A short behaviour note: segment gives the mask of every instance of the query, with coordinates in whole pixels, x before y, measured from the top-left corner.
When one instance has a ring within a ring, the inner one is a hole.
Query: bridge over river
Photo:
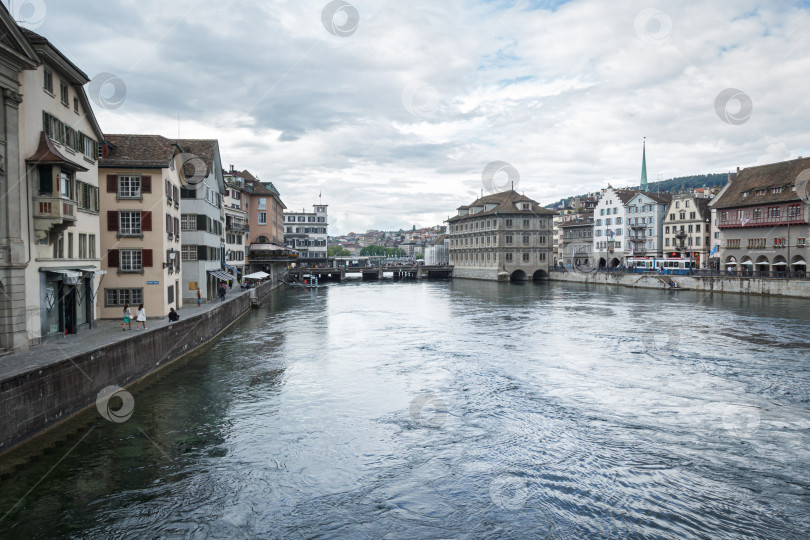
[[[315,275],[321,280],[343,281],[349,274],[360,274],[363,280],[381,280],[384,273],[391,273],[395,279],[442,279],[452,277],[453,265],[422,265],[414,264],[412,265],[351,266],[345,266],[326,268],[294,268],[289,270],[289,276],[301,281],[306,274]]]

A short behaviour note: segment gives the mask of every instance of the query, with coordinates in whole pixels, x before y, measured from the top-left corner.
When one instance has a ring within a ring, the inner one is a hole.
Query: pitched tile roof
[[[184,153],[193,154],[203,160],[210,171],[213,171],[215,166],[215,157],[218,147],[218,140],[214,139],[178,139],[174,141],[182,148]]]
[[[732,177],[730,183],[722,194],[712,204],[713,208],[726,208],[746,206],[756,206],[764,204],[792,202],[797,202],[801,200],[800,195],[794,191],[798,175],[806,169],[810,169],[810,158],[800,158],[793,160],[746,168],[739,171]],[[764,195],[755,195],[756,190],[765,190]],[[778,193],[772,193],[772,189],[779,189]]]
[[[114,168],[162,168],[167,167],[174,154],[174,148],[171,140],[159,135],[108,134],[104,137],[111,144],[108,157],[99,159],[99,167]]]
[[[543,207],[533,200],[512,190],[505,191],[479,198],[469,205],[460,206],[459,209],[467,209],[488,204],[496,204],[494,208],[488,211],[481,211],[474,214],[470,213],[463,216],[453,216],[446,221],[453,222],[470,218],[477,218],[483,216],[488,216],[498,214],[510,213],[544,215],[554,215],[554,211]],[[515,205],[517,202],[530,202],[530,210],[518,210]]]

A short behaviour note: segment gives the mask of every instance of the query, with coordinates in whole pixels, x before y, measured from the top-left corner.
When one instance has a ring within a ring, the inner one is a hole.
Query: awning
[[[82,272],[78,271],[63,269],[56,269],[40,268],[40,271],[48,272],[57,274],[61,274],[65,283],[69,285],[74,285],[78,284],[79,280],[82,276]]]
[[[218,279],[225,281],[238,281],[236,277],[222,270],[217,270],[213,271],[209,271],[209,273]]]
[[[756,265],[764,265],[766,266],[770,264],[769,262],[765,261],[759,261],[761,262],[757,262]]]
[[[244,276],[244,279],[264,279],[271,276],[268,274],[262,271],[259,271],[254,273]]]
[[[224,265],[226,269],[230,270],[235,273],[239,273],[240,271],[236,268],[232,266],[225,264]]]
[[[784,261],[780,261],[772,263],[773,266],[785,266],[788,264]]]
[[[791,263],[791,265],[795,265],[806,266],[806,262],[802,260],[798,260]]]

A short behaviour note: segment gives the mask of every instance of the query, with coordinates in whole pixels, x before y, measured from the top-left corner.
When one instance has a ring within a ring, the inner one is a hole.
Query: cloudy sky
[[[323,0],[122,0],[98,1],[13,0],[11,10],[23,24],[46,36],[95,81],[89,88],[102,129],[108,133],[153,133],[171,137],[180,136],[219,139],[223,161],[275,183],[288,207],[311,207],[321,193],[330,207],[330,234],[437,224],[487,189],[503,187],[518,174],[516,189],[544,204],[602,187],[639,183],[642,138],[646,136],[649,179],[715,172],[810,155],[810,91],[810,3],[779,1],[640,1],[436,0],[327,2]],[[483,171],[495,160],[512,165],[483,181]]]

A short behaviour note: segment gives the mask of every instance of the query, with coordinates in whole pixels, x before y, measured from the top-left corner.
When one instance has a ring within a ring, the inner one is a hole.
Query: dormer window
[[[522,203],[522,209],[525,210],[530,210],[530,204],[528,203]]]

